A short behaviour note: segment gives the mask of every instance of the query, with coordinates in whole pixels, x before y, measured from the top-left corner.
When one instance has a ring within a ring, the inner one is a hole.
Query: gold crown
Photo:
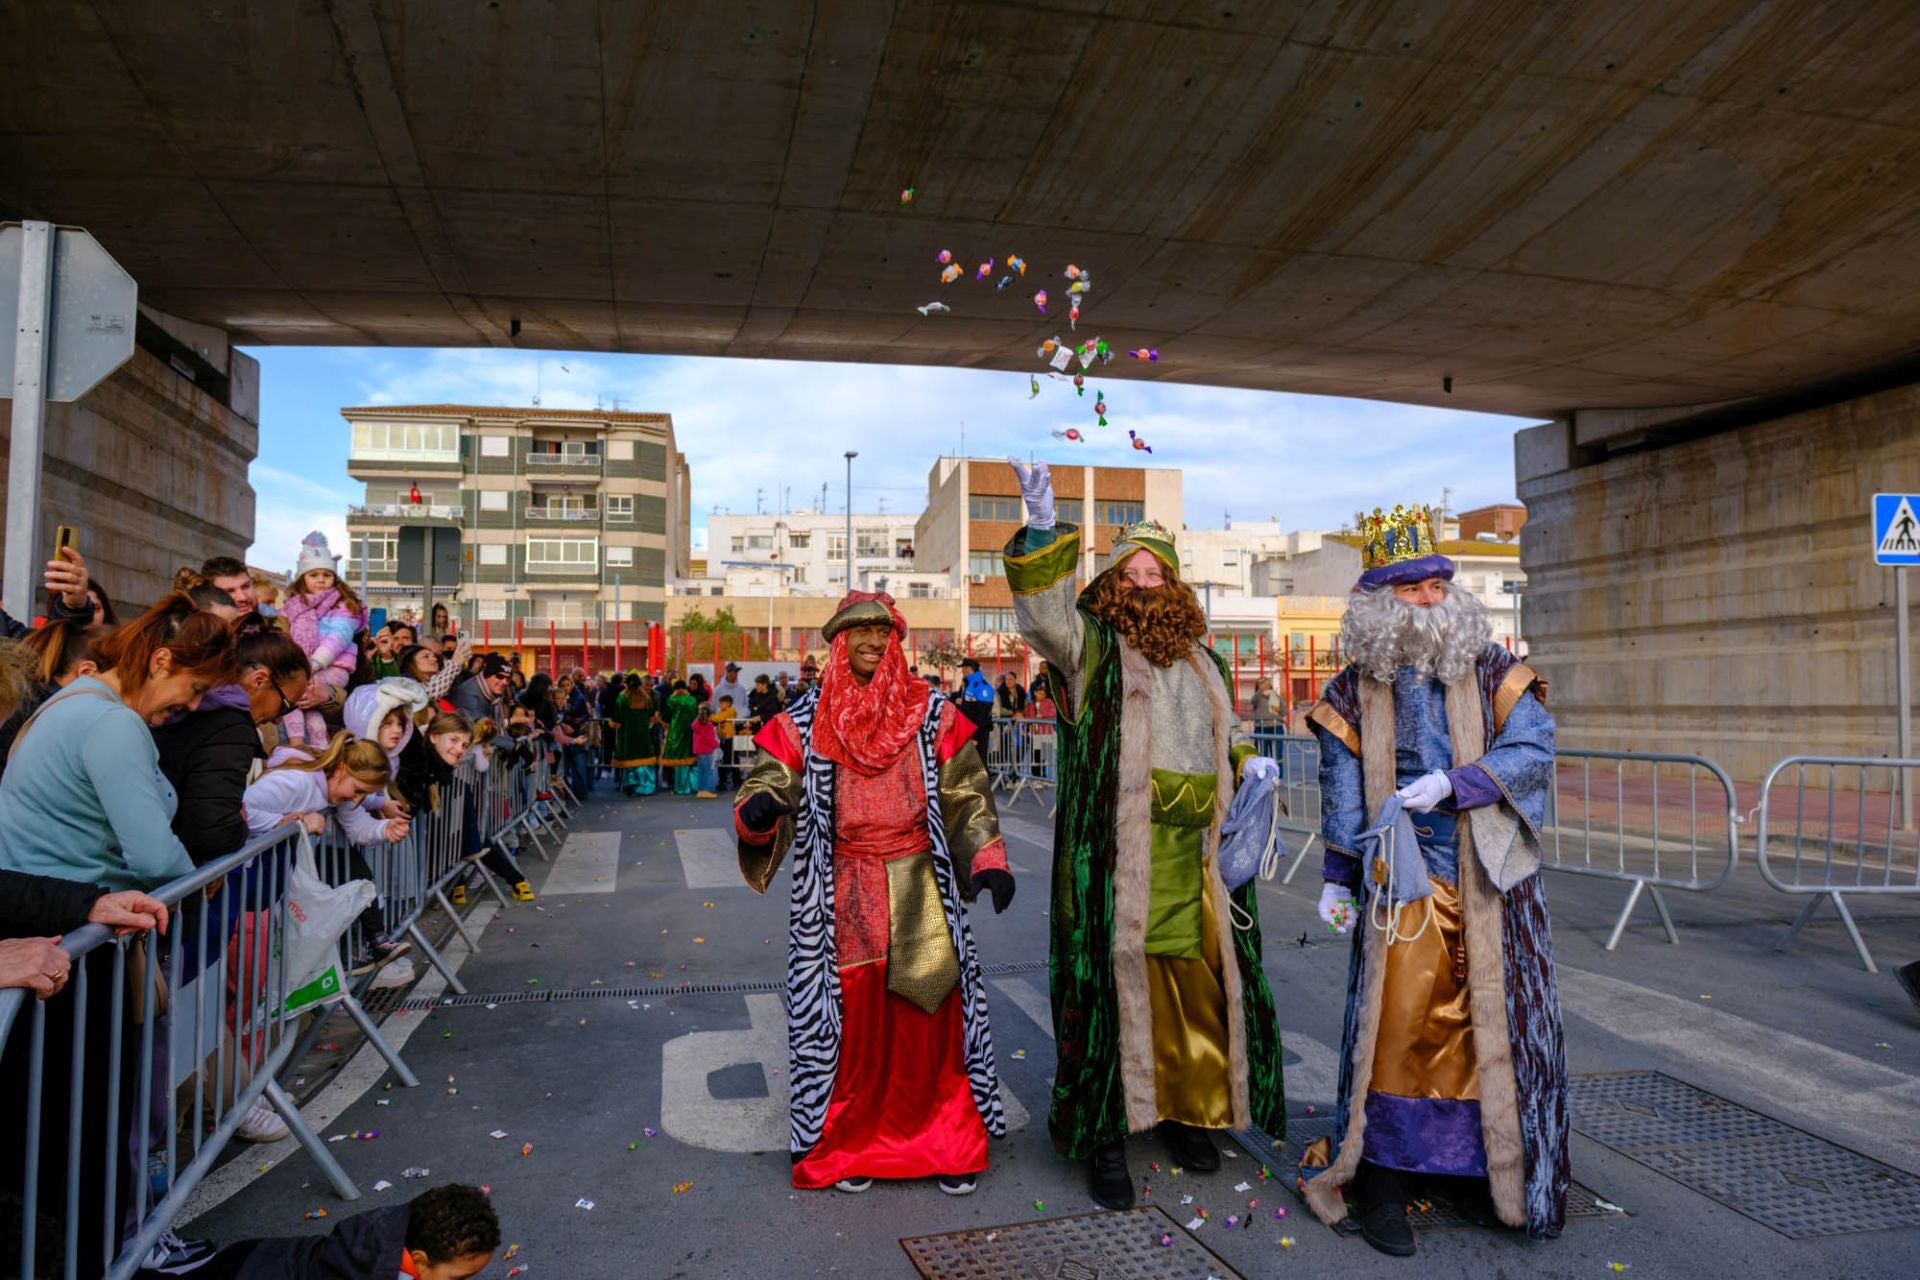
[[[1356,515],[1356,524],[1362,543],[1363,571],[1368,571],[1437,554],[1431,510],[1423,505],[1408,507],[1397,505],[1387,514],[1376,507],[1371,515],[1360,513]]]

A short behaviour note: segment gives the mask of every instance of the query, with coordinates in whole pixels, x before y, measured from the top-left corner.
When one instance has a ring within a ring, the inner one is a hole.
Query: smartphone
[[[75,528],[63,524],[57,527],[54,554],[54,559],[61,559],[60,552],[73,546],[75,541]]]

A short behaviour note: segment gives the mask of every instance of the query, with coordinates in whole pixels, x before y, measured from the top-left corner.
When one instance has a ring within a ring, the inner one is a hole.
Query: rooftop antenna
[[[764,504],[763,500],[764,492],[764,487],[756,487],[756,515],[764,514]]]

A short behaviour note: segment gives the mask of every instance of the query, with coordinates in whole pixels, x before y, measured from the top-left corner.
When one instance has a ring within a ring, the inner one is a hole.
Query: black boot
[[[1221,1166],[1221,1157],[1206,1130],[1172,1121],[1163,1121],[1159,1126],[1160,1135],[1167,1144],[1177,1166],[1197,1172],[1216,1172]]]
[[[1121,1210],[1133,1207],[1135,1200],[1134,1186],[1126,1163],[1124,1142],[1114,1142],[1097,1148],[1090,1162],[1089,1190],[1093,1200],[1103,1208]]]
[[[1895,970],[1895,976],[1914,1004],[1920,1010],[1920,961],[1915,961]]]
[[[1357,1193],[1362,1238],[1378,1251],[1395,1257],[1410,1257],[1416,1253],[1415,1238],[1407,1217],[1404,1186],[1398,1172],[1363,1162],[1354,1185]]]

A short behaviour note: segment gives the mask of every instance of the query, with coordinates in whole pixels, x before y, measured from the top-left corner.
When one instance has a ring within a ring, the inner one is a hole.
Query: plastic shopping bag
[[[318,873],[311,838],[302,832],[287,894],[285,933],[281,945],[282,964],[288,977],[285,1015],[291,1016],[326,1000],[338,997],[345,989],[345,971],[340,958],[338,940],[376,896],[377,888],[370,880],[353,880],[339,886],[329,885]]]

